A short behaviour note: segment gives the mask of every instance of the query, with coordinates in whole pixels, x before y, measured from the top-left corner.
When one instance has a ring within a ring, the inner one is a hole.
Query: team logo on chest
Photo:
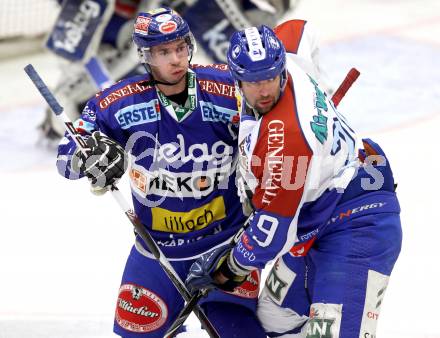
[[[328,134],[327,122],[328,118],[324,115],[323,110],[325,113],[329,110],[326,101],[326,95],[319,88],[317,83],[309,76],[310,81],[312,82],[315,88],[315,107],[317,114],[313,116],[313,120],[310,124],[312,130],[316,137],[318,141],[322,144],[327,140]]]
[[[230,157],[233,153],[233,147],[220,140],[210,145],[207,143],[193,143],[186,149],[185,138],[181,133],[177,135],[178,142],[173,142],[162,144],[158,150],[158,161],[164,160],[168,163],[172,163],[174,168],[180,161],[180,164],[184,164],[191,161],[198,163],[203,162],[209,162],[215,165],[226,163],[231,161]]]

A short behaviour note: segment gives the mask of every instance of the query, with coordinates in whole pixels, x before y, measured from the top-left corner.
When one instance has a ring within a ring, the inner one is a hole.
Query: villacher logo
[[[141,333],[151,332],[162,326],[166,321],[168,314],[168,310],[164,301],[154,293],[147,289],[131,284],[125,284],[120,287],[115,319],[118,325],[127,330],[132,332]]]

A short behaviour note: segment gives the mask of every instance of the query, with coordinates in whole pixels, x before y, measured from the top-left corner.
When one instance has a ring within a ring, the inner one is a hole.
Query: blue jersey
[[[86,106],[80,119],[75,122],[75,127],[86,136],[97,130],[102,132],[122,145],[131,154],[129,172],[134,210],[144,225],[162,248],[165,255],[171,258],[186,258],[196,256],[228,240],[243,223],[244,217],[235,186],[235,160],[237,152],[238,112],[234,84],[225,65],[194,66],[188,70],[188,85],[195,95],[189,95],[188,99],[191,109],[179,120],[170,101],[150,82],[147,74],[123,80],[98,94]],[[57,166],[61,174],[70,179],[79,177],[71,168],[70,157],[76,150],[74,142],[67,136],[60,142]]]

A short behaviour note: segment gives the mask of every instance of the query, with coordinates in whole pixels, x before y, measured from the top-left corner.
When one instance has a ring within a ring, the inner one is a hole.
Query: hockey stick
[[[342,99],[348,91],[352,85],[357,79],[359,77],[360,73],[356,68],[351,68],[349,72],[347,74],[343,81],[338,88],[334,93],[331,99],[335,106],[336,107],[337,107]]]
[[[206,296],[209,291],[205,291],[203,294],[201,293],[195,295],[190,299],[182,310],[177,318],[167,331],[167,335],[171,335],[177,331],[184,323],[192,311],[192,307],[194,307],[202,297]],[[356,69],[352,67],[338,88],[333,95],[331,99],[336,108],[342,99],[359,76],[360,72]],[[246,229],[249,225],[251,219],[253,215],[253,212],[248,218],[244,225],[234,237],[231,243],[235,245],[238,241],[241,235]]]
[[[210,290],[203,289],[196,294],[192,296],[190,300],[186,304],[184,308],[183,308],[174,322],[169,328],[166,333],[164,337],[170,337],[177,332],[180,327],[182,326],[193,310],[192,309],[197,305],[199,300],[204,297],[208,294]],[[231,240],[231,245],[237,244],[243,232],[247,229],[254,214],[253,211],[248,217],[243,225],[237,232]]]
[[[138,234],[146,244],[149,249],[184,299],[188,302],[191,298],[191,295],[183,282],[168,260],[161,251],[159,247],[132,210],[130,208],[128,203],[119,190],[116,185],[113,185],[110,190],[113,196],[128,218]],[[31,64],[29,64],[24,69],[27,74],[48,104],[58,118],[62,120],[67,131],[80,149],[82,153],[87,154],[90,150],[82,137],[76,130],[71,121],[63,110],[63,108],[59,103]],[[211,338],[221,338],[199,305],[195,304],[192,309]]]

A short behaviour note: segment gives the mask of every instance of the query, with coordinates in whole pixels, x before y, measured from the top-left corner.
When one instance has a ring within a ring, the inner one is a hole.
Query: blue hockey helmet
[[[139,13],[134,23],[133,40],[138,48],[149,48],[153,46],[172,41],[180,38],[184,38],[190,35],[190,30],[186,21],[176,12],[170,8],[166,7],[162,7],[146,12]]]
[[[285,49],[282,43],[271,29],[264,25],[257,27],[251,27],[234,33],[231,38],[229,48],[227,54],[227,61],[233,78],[237,81],[256,82],[271,79],[281,74],[284,79],[283,73],[285,73],[286,61],[286,54]]]
[[[189,49],[190,58],[191,57],[196,48],[195,40],[191,32],[187,23],[177,12],[170,8],[166,7],[162,7],[146,12],[139,13],[135,20],[132,38],[138,49],[140,55],[144,62],[147,64],[149,59],[147,54],[151,47],[179,39],[182,39],[186,41]]]

